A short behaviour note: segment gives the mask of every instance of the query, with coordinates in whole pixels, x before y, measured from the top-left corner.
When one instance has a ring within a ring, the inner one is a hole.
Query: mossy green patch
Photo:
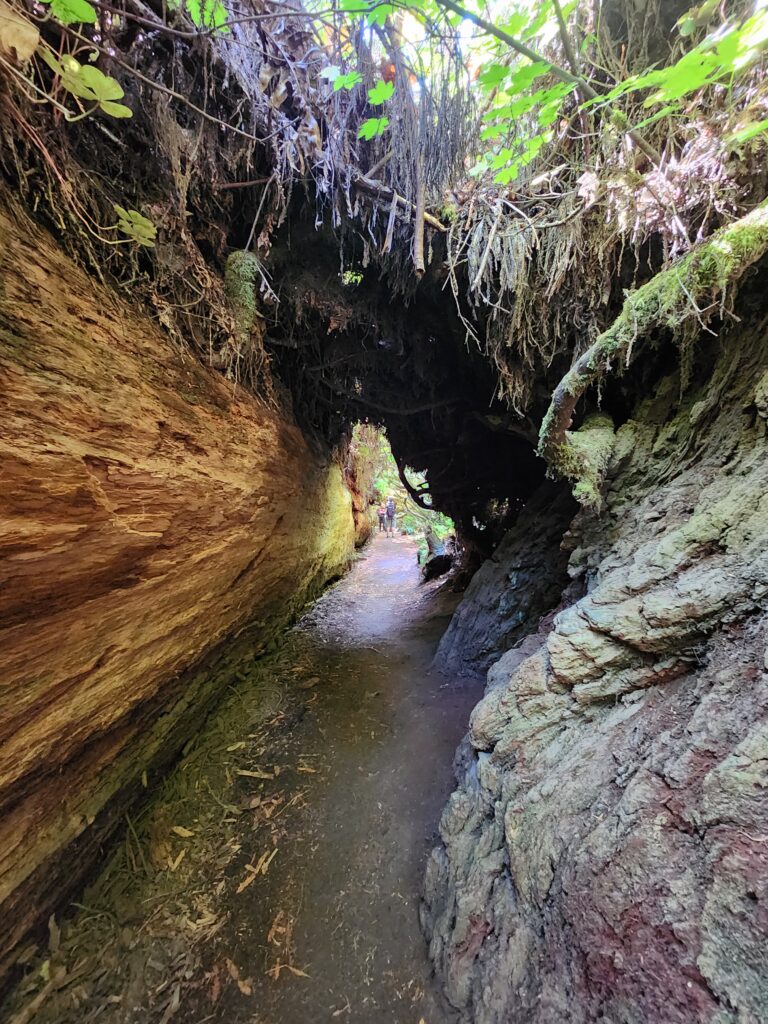
[[[255,284],[260,272],[260,264],[258,258],[252,253],[245,251],[234,251],[227,259],[225,270],[225,282],[227,297],[232,307],[235,321],[237,341],[241,349],[245,350],[250,339],[251,332],[257,315]]]
[[[569,438],[569,457],[575,470],[574,477],[577,481],[573,488],[574,497],[584,506],[599,509],[601,504],[600,486],[610,459],[614,444],[615,434],[613,421],[608,415],[596,414],[587,418],[579,431],[571,434]]]
[[[574,441],[578,435],[567,432],[578,398],[611,367],[630,362],[634,344],[660,328],[670,331],[682,346],[684,379],[694,335],[725,302],[726,289],[768,251],[768,200],[747,215],[720,229],[685,256],[626,297],[622,311],[614,322],[578,360],[558,385],[541,426],[538,449],[555,473],[575,481],[574,494],[583,503],[594,506],[597,495],[589,459]]]

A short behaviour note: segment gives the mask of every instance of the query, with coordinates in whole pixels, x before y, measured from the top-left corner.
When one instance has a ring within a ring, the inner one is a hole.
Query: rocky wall
[[[133,794],[176,754],[216,695],[216,673],[185,671],[223,638],[250,622],[255,655],[276,629],[349,562],[355,540],[351,501],[340,467],[310,447],[295,425],[173,346],[154,321],[64,258],[54,239],[0,206],[0,661],[0,915],[0,977],[7,970],[23,937],[81,880]]]
[[[602,515],[580,513],[571,529],[569,573],[580,595],[510,651],[490,668],[486,695],[473,712],[469,735],[456,756],[458,786],[441,817],[441,841],[429,859],[422,916],[434,965],[461,1020],[475,1024],[585,1024],[599,1020],[616,1024],[758,1024],[768,1007],[768,645],[768,321],[745,320],[721,338],[715,370],[681,402],[678,375],[666,379],[616,433]]]
[[[493,553],[473,575],[465,594],[440,642],[436,656],[436,664],[447,673],[461,674],[484,671],[504,653],[534,629],[539,619],[557,604],[568,581],[567,569],[568,555],[560,543],[578,507],[566,485],[546,480],[523,507],[516,522]]]

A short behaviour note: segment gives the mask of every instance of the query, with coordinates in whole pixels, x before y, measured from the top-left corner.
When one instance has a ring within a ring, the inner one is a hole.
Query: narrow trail
[[[454,1019],[432,980],[417,916],[426,856],[435,839],[441,809],[453,786],[452,759],[481,685],[478,680],[445,679],[429,665],[457,599],[437,583],[421,584],[412,540],[376,536],[345,578],[341,579],[265,657],[247,631],[227,643],[196,671],[216,674],[224,700],[167,779],[143,778],[150,798],[81,899],[26,956],[24,978],[0,1013],[2,1021],[44,1024],[341,1024],[448,1024]]]
[[[452,786],[451,762],[477,694],[477,681],[447,681],[429,667],[435,648],[452,610],[434,588],[421,586],[413,542],[376,536],[350,574],[325,595],[295,629],[289,642],[300,684],[313,692],[305,713],[271,736],[273,757],[298,764],[309,785],[285,824],[286,832],[266,876],[237,896],[222,940],[241,973],[247,964],[252,998],[230,985],[210,1021],[276,1024],[335,1021],[442,1024],[452,1018],[431,983],[417,914],[425,857],[435,837],[440,810]]]

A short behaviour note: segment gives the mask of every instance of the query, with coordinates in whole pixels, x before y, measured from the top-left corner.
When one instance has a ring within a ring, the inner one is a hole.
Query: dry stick
[[[236,189],[248,187],[268,183],[272,178],[265,177],[246,181],[218,184],[214,185],[215,190],[223,190]]]
[[[582,77],[580,71],[578,59],[573,49],[559,0],[553,0],[553,4],[558,24],[560,37],[565,51],[568,62],[574,75],[578,77]]]
[[[352,179],[355,185],[372,194],[382,198],[397,205],[403,205],[406,210],[415,211],[415,205],[388,187],[369,180],[366,176],[361,175]],[[434,229],[443,233],[447,232],[448,228],[432,215],[426,212],[422,215],[424,222]]]
[[[387,164],[393,155],[393,151],[391,149],[389,152],[366,171],[366,177],[372,178]]]
[[[577,86],[588,99],[598,99],[599,95],[588,81],[580,75],[575,75],[537,53],[502,29],[498,28],[487,20],[467,10],[453,0],[436,0],[438,5],[467,19],[517,52],[534,62],[546,64],[554,76],[564,82]],[[622,123],[617,125],[657,167],[661,162],[661,156],[641,137]],[[613,111],[614,117],[618,116],[618,111]]]
[[[391,202],[385,239],[381,249],[382,254],[390,253],[392,247],[394,231],[397,214],[397,203]]]

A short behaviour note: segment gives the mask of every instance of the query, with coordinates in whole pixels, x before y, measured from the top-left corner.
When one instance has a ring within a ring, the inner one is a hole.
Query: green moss
[[[235,251],[228,257],[225,270],[225,283],[227,296],[233,310],[238,344],[242,350],[247,346],[257,314],[255,284],[260,272],[260,265],[256,256],[252,253],[244,251]]]
[[[599,509],[601,503],[600,486],[612,454],[615,438],[613,421],[608,415],[596,414],[587,418],[579,431],[569,435],[568,452],[564,453],[569,462],[569,477],[576,480],[573,490],[574,497],[584,506]]]
[[[631,359],[634,344],[659,328],[669,330],[681,343],[683,354],[683,372],[690,361],[691,328],[695,333],[706,317],[716,312],[718,298],[723,301],[726,289],[768,251],[768,200],[749,214],[719,230],[684,257],[627,296],[620,315],[571,369],[557,388],[540,430],[539,450],[555,473],[575,481],[574,494],[587,505],[599,503],[590,456],[585,454],[566,429],[575,401],[610,367]]]

